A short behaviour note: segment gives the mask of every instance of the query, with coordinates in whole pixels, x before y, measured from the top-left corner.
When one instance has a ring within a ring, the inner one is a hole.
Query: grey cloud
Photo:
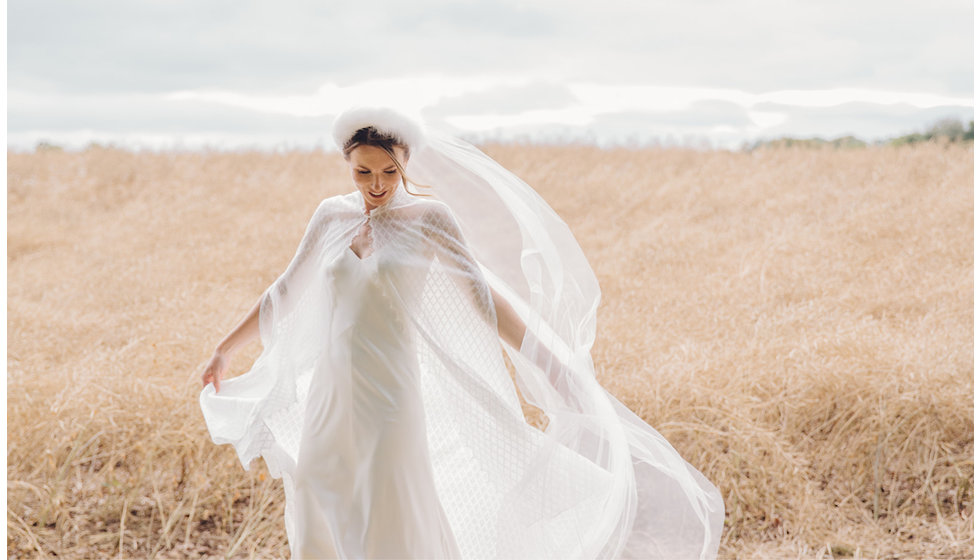
[[[907,3],[831,0],[809,3],[762,0],[754,2],[675,2],[653,0],[644,4],[644,8],[626,16],[601,9],[576,14],[578,27],[586,31],[585,44],[604,44],[606,48],[584,53],[576,77],[601,76],[606,80],[624,79],[639,83],[661,83],[713,87],[728,87],[754,92],[782,89],[825,89],[835,87],[860,87],[912,91],[926,90],[951,95],[970,95],[973,83],[962,76],[972,76],[972,4],[964,0],[941,3]]]
[[[420,34],[431,32],[440,32],[448,28],[461,31],[470,36],[477,35],[489,35],[511,38],[539,38],[553,35],[558,29],[557,19],[554,15],[543,12],[532,3],[516,3],[510,4],[496,0],[481,0],[473,2],[447,2],[440,6],[422,7],[409,13],[400,23]]]
[[[924,3],[830,0],[814,4],[787,3],[782,0],[759,0],[752,3],[654,0],[642,3],[615,0],[576,6],[545,0],[537,2],[419,0],[415,2],[240,1],[162,1],[90,0],[81,3],[50,0],[12,0],[8,6],[8,77],[10,86],[52,91],[160,91],[209,87],[252,90],[311,88],[320,82],[349,83],[369,78],[411,76],[420,72],[525,74],[554,79],[724,87],[756,92],[789,88],[868,87],[972,95],[972,5],[966,0]]]
[[[99,92],[146,92],[205,87],[275,88],[277,84],[293,86],[298,82],[311,84],[311,73],[321,79],[330,69],[353,65],[348,52],[330,47],[325,34],[317,35],[309,27],[306,12],[283,10],[271,15],[251,8],[249,3],[135,2],[56,2],[42,0],[11,2],[9,17],[8,69],[10,86],[45,91]]]
[[[117,1],[61,3],[50,0],[16,0],[9,5],[9,83],[15,87],[51,91],[123,91],[146,92],[199,88],[266,90],[302,87],[310,89],[323,82],[347,83],[363,79],[408,75],[420,71],[485,71],[492,68],[520,70],[516,55],[528,52],[527,39],[536,40],[548,26],[548,15],[487,2],[460,4],[450,2],[398,4],[330,2],[137,2]]]

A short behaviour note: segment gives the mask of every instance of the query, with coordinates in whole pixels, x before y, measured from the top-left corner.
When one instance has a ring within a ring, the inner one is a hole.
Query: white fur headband
[[[424,133],[420,124],[411,118],[390,108],[360,107],[346,110],[336,117],[333,125],[332,136],[338,147],[342,150],[347,142],[358,130],[368,127],[373,127],[382,134],[393,136],[408,146],[410,152],[415,153],[424,143]]]

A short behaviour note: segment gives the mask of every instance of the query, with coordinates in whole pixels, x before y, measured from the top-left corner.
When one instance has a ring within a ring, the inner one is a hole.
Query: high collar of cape
[[[378,217],[392,210],[406,205],[411,204],[413,197],[405,189],[404,183],[401,183],[396,189],[392,197],[382,204],[369,209],[365,208],[365,201],[363,196],[359,191],[355,191],[347,195],[351,203],[356,204],[364,216],[373,217]]]

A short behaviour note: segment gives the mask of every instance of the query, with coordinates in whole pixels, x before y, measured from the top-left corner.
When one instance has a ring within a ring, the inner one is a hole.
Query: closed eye
[[[371,170],[360,169],[356,172],[363,175],[367,175],[371,173]],[[383,173],[391,175],[396,173],[398,169],[388,169],[383,171],[385,172]]]

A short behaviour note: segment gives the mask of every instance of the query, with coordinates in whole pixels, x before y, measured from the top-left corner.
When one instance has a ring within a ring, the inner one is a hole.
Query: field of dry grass
[[[862,558],[973,557],[973,146],[929,145],[851,150],[778,149],[739,153],[663,149],[606,151],[585,147],[490,146],[486,150],[537,188],[574,230],[600,279],[604,294],[594,355],[601,382],[672,441],[681,454],[721,488],[728,512],[721,553],[725,557]],[[7,552],[10,557],[89,557],[286,556],[281,489],[260,463],[244,473],[230,448],[211,444],[197,405],[198,376],[213,347],[284,268],[320,198],[352,189],[342,159],[325,153],[135,153],[92,147],[84,152],[8,153],[8,493]],[[259,353],[258,344],[236,357],[233,370],[242,373]]]

